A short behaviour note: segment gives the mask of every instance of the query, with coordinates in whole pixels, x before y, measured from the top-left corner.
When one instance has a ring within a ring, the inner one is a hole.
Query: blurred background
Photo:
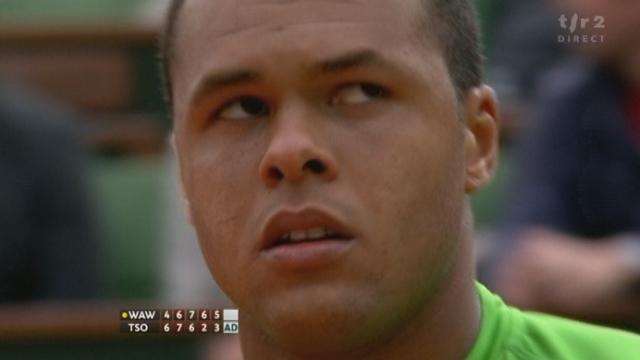
[[[232,306],[213,282],[203,262],[192,230],[185,222],[176,181],[176,166],[168,139],[170,124],[165,108],[157,58],[157,38],[168,0],[0,0],[0,359],[135,358],[228,359],[215,343],[201,337],[128,336],[118,333],[118,310],[126,308],[219,308]],[[486,81],[497,90],[502,106],[502,143],[499,168],[493,184],[471,197],[476,219],[479,278],[511,303],[527,309],[551,312],[583,320],[640,330],[640,53],[640,2],[636,1],[610,2],[603,0],[476,0],[483,28],[483,40],[487,57]]]

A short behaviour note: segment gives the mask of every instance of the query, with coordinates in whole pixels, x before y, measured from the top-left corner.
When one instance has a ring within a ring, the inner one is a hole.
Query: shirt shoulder
[[[505,343],[505,359],[522,360],[544,359],[565,360],[640,359],[640,336],[625,331],[593,325],[549,315],[530,312],[521,312],[512,308],[513,316],[518,317],[509,340]]]
[[[479,283],[477,287],[481,304],[482,314],[480,332],[472,349],[466,360],[606,360],[610,359],[621,360],[631,360],[640,359],[640,336],[632,333],[539,313],[521,311],[505,304],[500,297],[492,293]]]

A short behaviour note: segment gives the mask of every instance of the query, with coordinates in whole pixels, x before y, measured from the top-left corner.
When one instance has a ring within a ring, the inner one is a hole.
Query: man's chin
[[[304,294],[292,294],[282,297],[265,300],[260,311],[265,317],[259,327],[280,347],[284,348],[296,353],[303,352],[315,352],[319,351],[328,354],[332,352],[342,352],[346,349],[361,347],[365,341],[366,333],[370,327],[366,323],[376,316],[370,316],[377,310],[376,301],[367,299],[362,294],[354,299],[355,294],[336,294],[334,289],[332,296],[301,296]]]

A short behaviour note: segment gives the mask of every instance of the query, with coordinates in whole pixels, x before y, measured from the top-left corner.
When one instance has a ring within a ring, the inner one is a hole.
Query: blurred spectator
[[[492,0],[501,5],[501,12],[497,15],[490,34],[491,39],[488,50],[489,80],[499,93],[501,100],[505,97],[507,101],[527,101],[531,99],[538,80],[544,71],[565,57],[566,53],[565,47],[558,43],[555,36],[557,19],[546,0]]]
[[[571,36],[572,42],[584,56],[582,60],[574,59],[552,71],[542,83],[541,95],[534,104],[531,126],[524,132],[518,160],[519,167],[506,208],[503,253],[493,277],[495,286],[510,303],[529,309],[559,313],[584,319],[624,325],[640,326],[640,168],[640,16],[640,1],[556,0],[554,6],[567,22],[558,21],[556,38]]]
[[[530,118],[531,104],[540,78],[548,69],[562,61],[567,55],[566,47],[556,41],[557,18],[546,0],[491,0],[498,9],[489,29],[487,43],[487,74],[488,82],[498,93],[501,104],[501,135],[504,145],[510,146]]]
[[[0,84],[0,302],[10,302],[40,300],[62,300],[86,298],[94,295],[96,290],[95,245],[87,206],[82,150],[79,145],[79,140],[70,121],[70,115],[36,96],[5,84]]]

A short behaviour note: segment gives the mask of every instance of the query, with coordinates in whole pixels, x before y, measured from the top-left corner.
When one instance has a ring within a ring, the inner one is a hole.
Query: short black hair
[[[448,70],[459,100],[464,99],[466,92],[473,87],[481,84],[483,75],[483,59],[480,37],[480,28],[473,0],[421,0],[425,13],[419,24],[419,30],[429,35],[433,34],[444,55]],[[179,14],[185,0],[172,0],[160,39],[160,56],[162,73],[164,80],[165,92],[168,104],[172,106],[173,100],[171,73],[171,62],[174,57],[175,44],[175,35]]]
[[[480,35],[480,26],[473,0],[421,0],[425,10],[425,14],[419,30],[427,34],[431,33],[435,34],[435,40],[443,52],[447,67],[459,100],[463,100],[468,90],[481,84],[483,79],[484,58]]]
[[[175,36],[179,14],[185,0],[171,0],[166,17],[163,29],[160,34],[159,43],[159,56],[161,72],[161,75],[163,82],[165,98],[171,112],[173,108],[173,93],[172,84],[171,61],[175,58],[174,54],[175,48]]]

